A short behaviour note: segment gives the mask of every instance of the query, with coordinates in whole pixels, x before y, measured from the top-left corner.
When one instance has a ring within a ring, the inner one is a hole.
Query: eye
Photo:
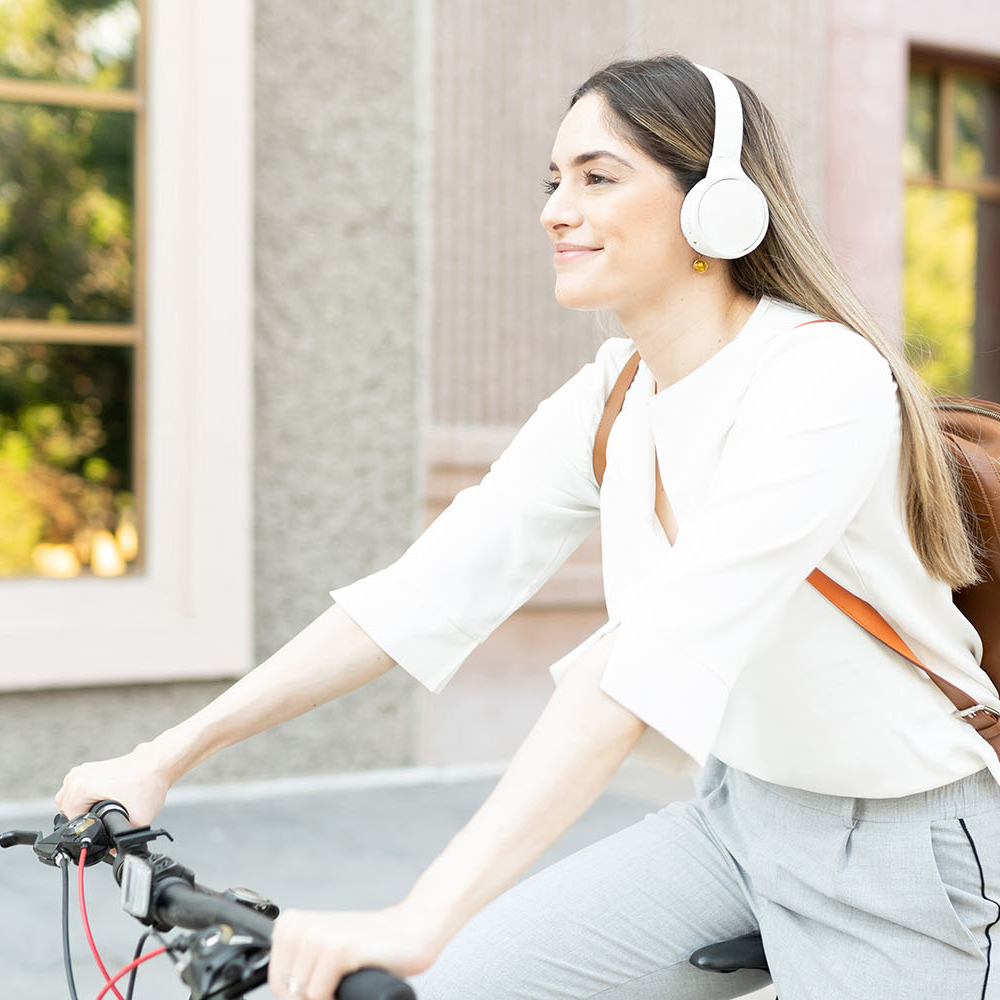
[[[615,182],[612,179],[604,175],[589,171],[584,174],[584,183],[588,185],[611,184]]]
[[[548,178],[542,180],[542,187],[546,194],[550,195],[554,193],[558,187],[559,182]]]

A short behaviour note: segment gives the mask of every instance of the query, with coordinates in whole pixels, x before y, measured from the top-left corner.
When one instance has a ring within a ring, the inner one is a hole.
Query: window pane
[[[965,192],[912,186],[907,188],[905,199],[905,249],[904,300],[907,354],[925,379],[939,393],[968,395],[971,391],[974,349],[977,243],[976,218],[977,203],[974,196]]]
[[[929,73],[915,72],[910,75],[908,102],[908,129],[904,152],[904,170],[908,175],[937,173],[938,115],[938,81],[936,76]]]
[[[0,0],[0,76],[79,84],[105,89],[134,87],[134,66],[136,43],[140,19],[136,0]]]
[[[963,176],[976,177],[987,175],[1000,176],[1000,130],[998,120],[1000,113],[1000,86],[996,82],[977,77],[957,77],[955,87],[955,170]]]
[[[0,315],[12,318],[125,322],[132,318],[133,284],[133,157],[134,117],[131,113],[0,103],[0,256]]]
[[[123,347],[0,343],[0,575],[34,574],[69,577],[88,569],[99,575],[119,575],[136,556],[137,545],[132,458],[132,384],[133,348]]]

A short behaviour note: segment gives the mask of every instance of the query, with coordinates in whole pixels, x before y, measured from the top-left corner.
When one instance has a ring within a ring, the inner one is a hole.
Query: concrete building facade
[[[195,73],[188,108],[210,92],[214,116],[199,121],[190,149],[213,149],[215,127],[235,129],[217,155],[236,163],[240,184],[190,188],[203,215],[233,199],[234,222],[218,219],[204,267],[234,266],[232,308],[191,305],[198,336],[169,382],[150,354],[150,391],[173,400],[150,417],[150,462],[156,465],[158,435],[186,399],[173,390],[205,391],[214,401],[184,433],[193,482],[209,483],[201,510],[228,495],[215,530],[191,516],[199,558],[232,571],[202,574],[177,606],[233,626],[179,648],[174,669],[156,656],[154,636],[134,629],[113,670],[94,652],[76,657],[78,630],[60,628],[45,611],[68,593],[23,585],[0,617],[0,642],[19,651],[27,607],[65,652],[58,669],[39,673],[9,652],[0,658],[0,799],[53,792],[65,768],[83,758],[118,754],[189,713],[269,654],[330,604],[327,591],[390,562],[460,487],[479,478],[534,406],[592,356],[602,336],[593,316],[561,311],[553,301],[546,239],[537,223],[552,138],[570,94],[594,69],[610,61],[671,50],[743,78],[763,96],[788,138],[804,194],[855,285],[888,330],[901,331],[903,169],[910,53],[927,48],[1000,66],[1000,10],[992,0],[969,0],[958,13],[938,0],[733,0],[709,9],[672,0],[535,4],[526,0],[340,0],[228,0],[210,16],[191,0],[150,1],[152,184],[157,184],[156,143],[167,141],[156,115],[158,28],[190,54]],[[222,754],[198,771],[197,780],[499,759],[508,756],[548,696],[547,665],[602,621],[598,544],[592,538],[545,589],[478,651],[444,693],[432,699],[397,671],[365,690]],[[169,270],[174,250],[157,244],[167,222],[151,227],[150,282]],[[183,478],[158,494],[149,516],[192,502]],[[118,581],[91,581],[111,603]],[[115,643],[109,624],[86,649]],[[215,357],[212,344],[225,334],[228,354]]]

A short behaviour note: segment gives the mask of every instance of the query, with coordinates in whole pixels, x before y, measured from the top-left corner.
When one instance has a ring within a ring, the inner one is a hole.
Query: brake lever
[[[7,848],[19,845],[34,845],[42,835],[41,831],[35,831],[13,830],[0,834],[0,848]]]
[[[100,820],[94,815],[87,813],[73,820],[57,825],[52,833],[38,838],[32,846],[36,855],[44,864],[55,867],[59,865],[62,858],[68,858],[78,865],[83,849],[87,850],[85,866],[89,867],[102,861],[112,848],[111,840]]]

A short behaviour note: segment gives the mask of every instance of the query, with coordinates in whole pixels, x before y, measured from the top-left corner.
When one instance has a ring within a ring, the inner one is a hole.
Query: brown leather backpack
[[[996,688],[1000,689],[1000,405],[983,400],[960,397],[939,397],[933,401],[939,424],[960,472],[969,527],[978,532],[982,554],[982,580],[952,595],[956,605],[975,628],[983,643],[982,667]],[[808,582],[859,625],[924,672],[955,706],[959,716],[974,727],[1000,757],[1000,715],[927,668],[877,610],[817,569],[808,576]],[[609,395],[594,439],[593,468],[599,486],[606,470],[606,451],[609,434],[639,367],[640,357],[636,351],[621,371]]]

